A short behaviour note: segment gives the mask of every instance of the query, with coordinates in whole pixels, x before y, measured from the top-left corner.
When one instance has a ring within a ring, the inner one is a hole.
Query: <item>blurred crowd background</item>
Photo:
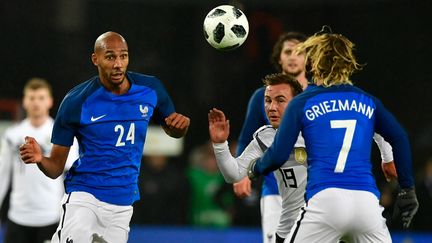
[[[159,154],[144,157],[139,181],[142,200],[136,203],[132,223],[148,225],[190,225],[208,227],[252,226],[259,227],[259,181],[255,183],[253,196],[242,200],[233,195],[232,186],[225,183],[219,173],[208,138],[207,111],[213,107],[223,109],[231,122],[230,144],[234,148],[244,117],[248,99],[266,74],[274,72],[269,60],[272,46],[283,31],[297,31],[309,34],[319,31],[322,25],[330,25],[334,32],[343,34],[355,43],[359,62],[365,64],[364,70],[354,75],[354,80],[357,85],[380,98],[388,109],[393,112],[407,131],[412,145],[420,209],[411,228],[416,231],[432,231],[432,72],[430,67],[432,54],[431,2],[418,0],[366,0],[362,1],[318,0],[217,1],[183,0],[54,0],[26,1],[0,1],[1,36],[0,121],[17,121],[23,117],[20,102],[24,83],[33,76],[46,78],[54,88],[55,106],[52,110],[53,117],[66,91],[97,73],[90,59],[95,39],[103,32],[113,30],[123,35],[129,43],[130,62],[129,70],[154,75],[161,79],[175,102],[177,110],[191,118],[191,125],[180,154],[174,156]],[[250,30],[248,39],[239,49],[229,52],[220,52],[209,46],[203,37],[202,24],[205,16],[212,8],[222,4],[232,4],[241,7],[249,19]],[[384,214],[391,230],[400,230],[401,226],[391,218],[396,183],[386,183],[379,168],[380,158],[375,147],[373,157],[378,184],[382,193],[381,203],[386,207]]]

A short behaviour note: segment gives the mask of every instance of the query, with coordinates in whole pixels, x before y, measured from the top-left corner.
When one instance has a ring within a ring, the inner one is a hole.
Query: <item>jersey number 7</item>
[[[342,173],[344,170],[349,151],[350,151],[351,146],[356,126],[356,120],[331,120],[330,123],[332,129],[338,129],[342,128],[346,129],[344,136],[343,143],[340,151],[338,157],[335,169],[334,170],[335,173]]]

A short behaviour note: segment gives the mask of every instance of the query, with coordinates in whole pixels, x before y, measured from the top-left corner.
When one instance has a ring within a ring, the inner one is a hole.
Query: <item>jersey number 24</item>
[[[116,147],[126,146],[125,145],[128,140],[131,144],[134,144],[135,136],[135,124],[133,123],[131,123],[127,132],[126,136],[124,136],[125,134],[125,129],[123,125],[118,124],[114,127],[114,131],[117,133],[119,133],[118,136],[116,144]]]

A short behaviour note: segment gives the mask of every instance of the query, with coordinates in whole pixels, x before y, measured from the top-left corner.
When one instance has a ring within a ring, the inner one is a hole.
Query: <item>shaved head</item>
[[[129,59],[128,46],[125,39],[119,34],[115,32],[109,31],[100,35],[96,40],[94,46],[94,52],[92,55],[92,61],[95,66],[97,66],[100,80],[104,87],[117,94],[121,94],[129,90],[130,84],[127,79],[126,74],[127,67],[129,63]]]
[[[123,42],[126,46],[127,48],[127,43],[125,39],[121,35],[117,33],[112,31],[108,31],[100,35],[96,40],[94,46],[94,53],[97,53],[101,51],[102,50],[106,50],[107,48],[107,42],[112,41],[119,41]]]

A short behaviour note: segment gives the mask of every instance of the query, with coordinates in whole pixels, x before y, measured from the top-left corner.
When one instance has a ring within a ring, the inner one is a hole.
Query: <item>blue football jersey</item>
[[[288,158],[300,130],[304,138],[308,157],[308,178],[306,190],[306,200],[323,189],[332,187],[356,190],[363,190],[373,192],[379,199],[379,192],[372,172],[371,153],[372,139],[374,132],[382,135],[393,147],[394,157],[401,187],[406,188],[413,187],[414,183],[412,175],[412,163],[409,142],[406,133],[393,116],[384,107],[378,99],[351,85],[339,85],[330,87],[316,86],[312,87],[305,92],[295,97],[288,106],[275,138],[274,142],[261,159],[257,161],[255,168],[256,174],[265,174],[280,167]]]
[[[155,77],[127,71],[126,75],[131,84],[130,90],[126,93],[121,95],[116,95],[105,89],[97,76],[73,88],[65,97],[60,106],[55,122],[52,135],[52,143],[64,146],[72,146],[74,135],[79,142],[80,158],[74,162],[65,179],[65,188],[67,193],[75,191],[84,191],[92,194],[97,198],[102,201],[118,205],[130,205],[140,197],[137,183],[141,158],[149,122],[152,117],[158,124],[164,124],[164,118],[174,112],[174,106],[162,83]]]
[[[268,119],[265,112],[264,99],[265,87],[261,87],[254,92],[249,101],[246,116],[238,141],[237,148],[236,152],[238,156],[242,153],[248,144],[252,141],[253,135],[256,131],[256,130],[264,125],[268,125],[269,123]],[[273,173],[270,173],[266,175],[265,174],[262,186],[261,196],[272,195],[279,194],[278,189],[277,182],[275,177]]]

